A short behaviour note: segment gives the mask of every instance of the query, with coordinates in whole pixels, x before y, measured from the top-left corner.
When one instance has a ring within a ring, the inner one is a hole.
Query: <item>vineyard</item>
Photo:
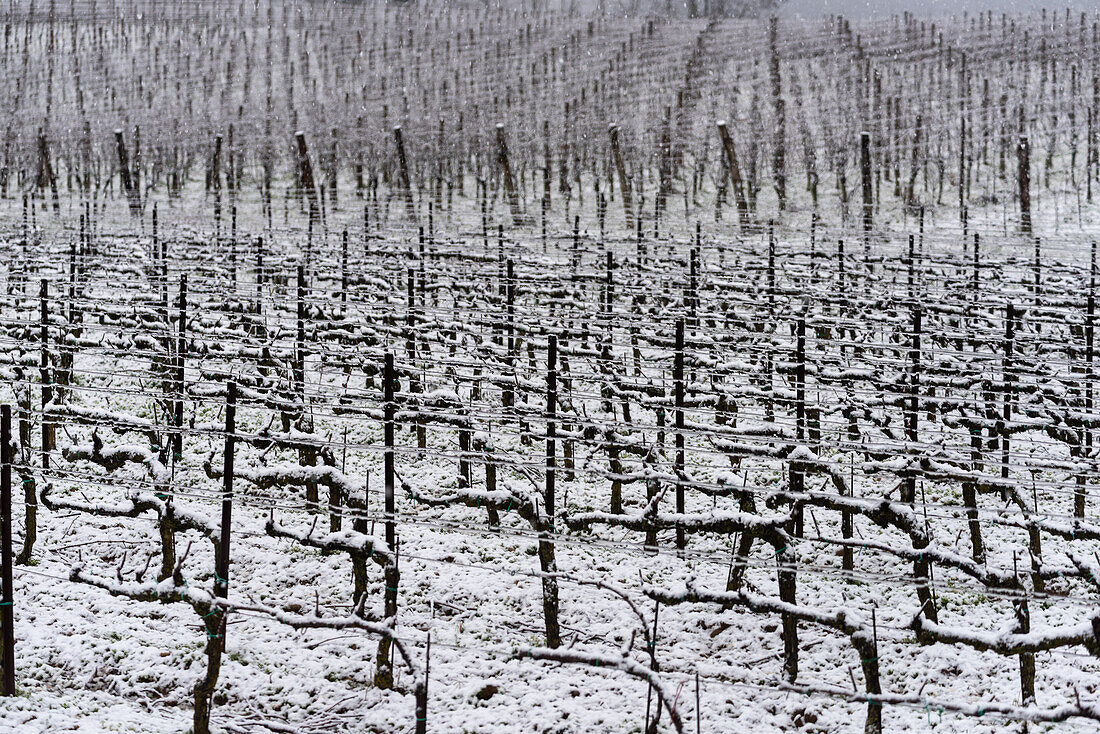
[[[1095,731],[1100,721],[1100,436],[1095,335],[1100,182],[1100,14],[1060,11],[867,21],[750,16],[747,5],[726,18],[621,15],[536,2],[509,9],[477,3],[314,3],[307,0],[17,0],[0,9],[0,449],[0,730],[16,732],[678,732]]]

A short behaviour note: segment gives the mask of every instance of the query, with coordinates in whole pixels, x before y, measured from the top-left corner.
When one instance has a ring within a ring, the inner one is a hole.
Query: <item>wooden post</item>
[[[315,183],[312,165],[309,156],[304,132],[296,130],[295,134],[298,163],[302,186],[305,190],[305,194],[308,200],[309,208],[309,222],[313,225],[319,225],[321,216],[319,198]]]
[[[795,605],[797,596],[795,563],[797,559],[793,548],[788,546],[776,549],[778,583],[781,601]],[[784,672],[788,682],[793,683],[797,680],[799,643],[798,642],[798,618],[791,614],[785,613],[781,617],[784,652]]]
[[[393,354],[388,352],[384,356],[383,383],[384,416],[384,492],[385,537],[388,550],[396,555],[397,543],[395,516],[395,444],[394,427],[396,407],[394,398],[397,380]],[[399,572],[396,562],[387,565],[384,571],[384,619],[392,626],[396,621]],[[393,642],[384,636],[379,642],[376,662],[375,685],[383,689],[393,688],[393,672],[390,651]]]
[[[210,169],[210,181],[214,194],[214,216],[217,236],[220,237],[221,233],[222,204],[221,167],[221,162],[223,143],[223,139],[221,135],[216,135],[214,141],[214,147],[211,160]]]
[[[1030,201],[1030,147],[1028,135],[1020,135],[1017,147],[1017,161],[1018,165],[1017,174],[1018,197],[1020,208],[1020,219],[1021,231],[1026,235],[1030,235],[1032,231],[1032,223]]]
[[[262,237],[257,237],[255,242],[256,248],[256,275],[255,279],[256,289],[256,310],[257,314],[262,313],[263,309],[264,264],[264,242]]]
[[[921,366],[920,358],[922,327],[922,309],[915,305],[912,315],[912,331],[910,348],[909,403],[905,418],[906,443],[911,455],[917,450],[920,385],[919,378]],[[923,611],[931,621],[937,621],[937,612],[934,599],[931,594],[930,579],[930,562],[921,555],[914,562],[914,576],[918,578],[917,595]],[[915,501],[917,478],[915,470],[911,468],[904,482],[902,501],[912,505]]]
[[[394,367],[394,359],[392,353],[386,353],[384,365],[384,434],[385,452],[384,456],[385,528],[386,544],[392,552],[396,543],[396,535],[394,515],[395,511],[395,464],[394,441],[394,420],[396,408],[394,398],[395,386],[397,378]]]
[[[1036,669],[1035,652],[1021,652],[1019,657],[1021,692],[1021,704],[1026,707],[1035,707],[1036,700],[1035,683]],[[1018,600],[1014,605],[1014,609],[1017,620],[1016,632],[1025,635],[1031,632],[1030,615],[1028,601],[1025,597]]]
[[[980,284],[980,234],[976,231],[973,235],[973,257],[972,280],[972,297],[976,302],[979,298]]]
[[[842,510],[841,515],[841,526],[842,538],[849,540],[853,537],[854,531],[853,523],[854,519],[854,513],[850,510]],[[842,547],[842,570],[846,571],[850,571],[854,570],[854,556],[853,549],[849,546]],[[852,482],[848,488],[848,497],[854,493],[854,482]]]
[[[1039,307],[1042,293],[1041,260],[1041,239],[1037,236],[1033,238],[1033,249],[1034,253],[1033,262],[1033,286],[1034,306]]]
[[[40,367],[42,418],[42,468],[48,471],[50,464],[50,453],[54,445],[54,434],[55,428],[52,422],[47,419],[46,415],[54,396],[50,371],[49,342],[49,316],[48,279],[42,278],[40,282],[40,307],[41,311],[40,326],[40,340],[41,344]]]
[[[613,316],[614,289],[614,255],[612,251],[608,250],[605,256],[606,261],[605,276],[604,308],[607,330],[607,338],[610,343],[613,325],[612,314]]]
[[[414,203],[406,153],[401,126],[395,126],[393,130],[398,158],[398,164],[399,186],[405,200],[407,217],[411,220],[416,220],[416,208]]]
[[[672,191],[673,183],[672,143],[671,138],[672,112],[670,106],[666,106],[664,118],[661,128],[659,150],[659,186],[655,206],[655,230],[661,215],[667,210],[667,198]],[[658,237],[655,231],[654,239]]]
[[[306,314],[305,299],[305,264],[299,263],[297,267],[296,288],[297,294],[295,355],[294,370],[294,380],[302,405],[302,411],[305,412],[305,318]]]
[[[911,210],[916,208],[917,202],[914,189],[917,177],[920,170],[920,159],[922,128],[922,115],[917,115],[915,119],[915,129],[913,142],[911,152],[910,169],[908,182],[906,188],[905,202],[907,207]]]
[[[984,563],[985,552],[977,506],[977,482],[967,481],[962,484],[963,505],[967,508],[968,528],[972,549],[972,557],[976,562]],[[972,285],[972,303],[976,313],[980,297],[980,238],[978,233],[974,233],[974,243]],[[969,428],[971,452],[971,471],[980,472],[982,465],[982,427],[973,425]],[[975,341],[972,346],[976,349],[977,345]]]
[[[805,316],[801,315],[797,323],[796,328],[795,383],[796,441],[799,446],[805,446],[806,432],[806,323]],[[791,494],[796,498],[804,492],[804,472],[801,462],[791,461],[789,468],[789,482]],[[804,537],[804,518],[802,505],[798,504],[794,516],[795,527],[794,534],[798,537]]]
[[[338,129],[334,126],[331,130],[331,135],[329,161],[329,200],[334,210],[337,207],[338,201]]]
[[[769,311],[769,317],[774,321],[776,314],[776,255],[775,220],[770,220],[768,226],[768,250],[767,273],[767,291]]]
[[[0,577],[2,584],[0,591],[0,653],[2,657],[2,679],[0,687],[0,695],[16,696],[14,640],[13,582],[12,559],[12,517],[11,466],[12,462],[11,405],[5,404],[0,407],[0,501],[0,509],[3,513],[0,519]]]
[[[748,224],[748,205],[734,145],[725,121],[719,121],[717,125],[734,193],[738,214],[740,227],[743,232]]]
[[[237,273],[237,236],[238,230],[237,226],[238,216],[236,203],[231,205],[231,219],[229,261],[231,292],[233,298],[236,299],[238,278]]]
[[[778,33],[778,17],[774,15],[769,18],[768,31],[769,61],[769,73],[774,109],[773,173],[778,201],[778,211],[785,212],[787,203],[785,161],[785,125],[786,117],[785,102],[782,97],[781,89],[780,63],[777,39]]]
[[[185,376],[186,332],[187,306],[187,274],[183,273],[180,277],[179,294],[179,306],[178,337],[176,353],[176,387],[177,397],[174,407],[174,420],[175,434],[173,438],[173,459],[176,463],[182,459],[184,412],[184,404],[186,392]]]
[[[1091,414],[1093,407],[1093,378],[1095,306],[1094,280],[1090,285],[1090,289],[1087,297],[1085,331],[1085,357],[1086,361],[1085,376],[1085,397],[1084,406],[1086,414]],[[1074,516],[1080,518],[1085,517],[1086,501],[1086,487],[1087,477],[1083,474],[1079,475],[1077,490],[1075,494]],[[1086,455],[1091,455],[1092,441],[1092,428],[1085,427],[1084,445]],[[1095,254],[1095,242],[1092,250]]]
[[[874,209],[872,167],[870,148],[870,132],[860,132],[860,161],[862,204],[862,221],[864,241],[864,255],[866,263],[870,261],[870,243],[873,227],[873,213]]]
[[[227,597],[230,553],[230,542],[232,511],[235,443],[235,418],[237,394],[237,385],[232,381],[227,384],[226,395],[223,464],[223,487],[221,513],[221,521],[218,540],[214,591],[215,595],[223,599]]]
[[[1012,416],[1012,389],[1011,384],[1014,380],[1014,370],[1013,359],[1016,310],[1013,304],[1009,303],[1006,307],[1004,346],[1004,353],[1002,365],[1002,417],[998,430],[1002,452],[1001,463],[1001,477],[1003,481],[1009,479],[1010,436],[1008,425]],[[1007,490],[1002,489],[1002,497],[1007,498]]]
[[[129,211],[132,216],[139,217],[141,212],[140,192],[136,190],[132,180],[129,158],[121,129],[114,130],[122,184],[129,201]]]
[[[910,350],[909,407],[905,417],[905,427],[908,452],[911,458],[917,449],[918,435],[920,354],[921,346],[922,318],[922,311],[919,306],[915,306],[912,313],[912,329]],[[911,470],[906,477],[902,501],[911,504],[915,503],[916,485],[917,479],[915,471]]]
[[[875,608],[872,606],[872,634],[869,641],[864,635],[852,637],[861,659],[861,665],[865,680],[866,692],[871,695],[881,694],[879,655],[877,640],[877,622]],[[883,702],[869,698],[864,730],[864,734],[882,734],[882,710]]]
[[[44,187],[47,183],[50,187],[54,212],[60,214],[59,194],[55,172],[52,169],[49,147],[45,132],[39,127],[38,145],[42,179],[39,184]]]
[[[341,304],[341,315],[346,317],[347,303],[348,277],[348,230],[345,228],[342,233],[340,262],[341,274],[340,298]]]
[[[909,234],[908,238],[907,275],[907,292],[910,303],[915,302],[915,237]]]
[[[417,353],[415,300],[416,288],[414,268],[407,268],[407,274],[406,353],[409,361],[412,366],[412,375],[409,381],[409,393],[420,394],[422,391],[422,385],[416,376],[415,367]],[[422,450],[427,449],[426,426],[419,413],[414,421],[414,428],[417,438],[418,449]],[[424,290],[423,269],[421,273],[421,297],[423,306]],[[422,270],[424,263],[423,252],[421,252],[420,260]]]
[[[459,427],[459,462],[458,483],[460,488],[465,489],[469,489],[472,485],[472,469],[470,459],[472,431],[470,426],[473,421],[467,417],[467,422]]]
[[[552,334],[548,336],[547,354],[548,368],[547,374],[546,427],[546,454],[545,487],[543,502],[543,511],[545,519],[536,515],[536,524],[539,535],[539,553],[542,575],[544,615],[547,647],[556,648],[561,645],[558,615],[558,584],[556,576],[556,563],[554,541],[552,537],[554,530],[554,517],[556,510],[555,484],[556,472],[556,445],[557,369],[558,349],[557,336]]]
[[[613,123],[608,127],[614,164],[620,183],[620,194],[623,202],[625,221],[627,230],[634,230],[634,210],[632,200],[632,188],[626,170],[620,147],[620,131],[618,126]]]
[[[677,514],[685,514],[685,493],[684,484],[685,454],[684,419],[684,321],[681,319],[676,322],[674,366],[673,371],[676,439],[676,453],[674,469],[676,476],[675,499]],[[676,547],[681,550],[686,547],[686,534],[682,524],[678,524],[676,530]]]
[[[517,226],[522,223],[523,217],[520,209],[518,192],[516,187],[512,169],[510,162],[503,124],[499,123],[495,127],[498,162],[501,168],[505,190],[510,209],[513,225]]]
[[[544,154],[544,165],[542,174],[543,186],[542,208],[543,230],[542,237],[543,235],[544,247],[546,243],[546,218],[551,205],[551,197],[552,157],[550,143],[549,120],[544,120],[543,124]]]
[[[515,316],[514,297],[515,293],[514,278],[514,261],[510,258],[505,261],[505,277],[500,289],[505,298],[506,322],[504,326],[506,353],[505,362],[507,366],[506,381],[502,388],[502,406],[506,408],[512,408],[515,403],[514,381],[515,377]]]
[[[958,183],[959,187],[958,198],[958,205],[960,218],[962,222],[964,233],[964,244],[967,218],[967,187],[966,183],[967,167],[967,132],[966,115],[960,115],[960,139],[958,165]]]
[[[842,311],[846,305],[845,263],[845,245],[843,239],[838,239],[837,244],[837,283],[838,304]]]
[[[558,394],[557,389],[557,378],[558,340],[556,335],[551,334],[548,338],[548,358],[546,418],[547,422],[546,443],[546,465],[544,509],[547,517],[552,519],[555,509],[556,455],[556,412]]]

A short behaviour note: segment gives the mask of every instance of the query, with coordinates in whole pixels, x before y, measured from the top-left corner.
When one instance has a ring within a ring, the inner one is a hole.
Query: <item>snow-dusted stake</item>
[[[1090,279],[1090,286],[1086,306],[1085,335],[1085,384],[1084,409],[1086,414],[1091,414],[1093,409],[1093,383],[1094,375],[1093,371],[1094,349],[1095,320],[1095,272]],[[1074,498],[1074,518],[1085,518],[1087,494],[1087,476],[1083,473],[1077,477],[1077,486]],[[1084,430],[1084,443],[1085,455],[1091,455],[1092,443],[1092,428],[1087,426]],[[1092,244],[1093,267],[1095,270],[1096,243]]]
[[[778,16],[772,15],[769,19],[767,35],[769,54],[769,75],[774,111],[773,166],[773,173],[778,201],[779,212],[785,211],[787,198],[785,159],[785,137],[786,119],[785,102],[781,93],[780,58],[777,41],[778,35]]]
[[[727,169],[729,173],[737,207],[740,227],[743,233],[748,224],[748,205],[737,156],[733,141],[728,131],[726,122],[722,120],[717,122],[717,127],[723,148]]]
[[[129,157],[121,129],[115,129],[114,133],[119,164],[119,172],[122,185],[128,198],[130,214],[135,217],[139,217],[141,213],[141,206],[140,193],[133,184]]]
[[[516,358],[515,317],[515,285],[514,262],[510,257],[505,264],[505,281],[502,288],[505,300],[506,322],[504,326],[507,351],[505,356],[506,372],[506,382],[502,387],[502,405],[506,408],[512,408],[515,404],[515,389],[516,375],[515,370]]]
[[[11,523],[12,509],[11,486],[12,445],[11,426],[11,405],[3,404],[0,408],[0,513],[0,580],[3,584],[0,588],[0,644],[0,655],[2,659],[2,677],[0,681],[0,695],[11,696],[16,694],[15,673],[12,556],[12,530]]]
[[[484,452],[485,458],[484,462],[485,482],[485,489],[487,494],[495,494],[497,487],[497,464],[493,455],[494,446],[491,437],[486,433],[475,433],[472,438],[474,451]],[[490,504],[487,508],[489,528],[498,528],[500,523],[498,510]]]
[[[51,193],[54,212],[60,215],[59,195],[56,174],[51,163],[50,151],[47,136],[40,126],[38,133],[39,175],[38,186],[43,189],[48,185]],[[43,190],[43,199],[46,194]]]
[[[796,324],[795,382],[796,440],[799,445],[804,445],[806,429],[806,402],[805,398],[806,378],[806,321],[804,313],[799,318]],[[795,460],[789,462],[789,483],[791,494],[796,497],[801,495],[804,489],[805,474],[801,464]],[[804,537],[804,513],[801,505],[796,503],[793,513],[794,524],[793,533],[796,537]]]
[[[398,160],[399,187],[405,201],[407,217],[411,220],[416,221],[416,209],[413,197],[407,157],[403,137],[402,126],[396,126],[393,130]]]
[[[220,241],[221,230],[222,208],[221,163],[223,144],[223,136],[215,135],[208,176],[209,188],[213,190],[214,198],[215,237]]]
[[[623,204],[626,230],[630,231],[634,230],[634,209],[631,194],[631,184],[625,166],[620,145],[620,127],[613,122],[609,127],[610,142],[614,164],[620,183],[620,193]]]
[[[503,123],[497,123],[495,130],[498,162],[501,168],[503,181],[514,227],[520,225],[524,219],[520,209],[518,193],[509,158]]]
[[[1036,702],[1035,684],[1036,670],[1035,654],[1031,652],[1020,652],[1019,657],[1021,692],[1021,704],[1026,707],[1035,706]],[[1019,633],[1025,635],[1031,633],[1030,614],[1027,597],[1023,597],[1014,603],[1014,608],[1016,619],[1016,627]]]
[[[676,513],[680,515],[686,514],[684,480],[685,470],[684,401],[684,319],[676,321],[675,334],[675,349],[673,374],[674,388],[675,418],[676,437],[675,438],[676,450],[674,471],[676,475],[675,498]],[[676,548],[683,550],[686,546],[686,534],[683,525],[678,525],[676,529]]]
[[[1017,147],[1017,177],[1018,199],[1020,210],[1020,223],[1021,231],[1026,235],[1030,235],[1032,231],[1032,223],[1030,201],[1030,144],[1028,135],[1020,135]]]
[[[869,265],[871,238],[873,227],[873,214],[874,210],[872,164],[870,147],[871,141],[869,132],[860,132],[860,159],[863,238],[865,263]]]
[[[385,529],[386,547],[396,552],[397,544],[395,521],[395,470],[394,421],[396,408],[394,396],[397,380],[392,353],[386,352],[384,360],[383,388],[384,398],[384,433],[385,451],[384,455]],[[397,592],[399,580],[399,569],[395,558],[394,562],[386,565],[384,573],[384,624],[392,629],[396,626],[397,604]],[[390,654],[392,638],[383,636],[379,642],[377,653],[375,684],[379,688],[388,689],[393,687],[393,672]]]
[[[555,576],[556,570],[555,546],[551,536],[554,532],[556,461],[555,423],[557,402],[557,336],[552,334],[548,336],[548,363],[546,417],[547,421],[546,438],[546,472],[543,508],[545,519],[538,517],[537,509],[535,514],[539,532],[538,550],[542,569],[543,600],[547,647],[554,649],[561,645],[558,615],[558,584]]]
[[[318,195],[314,180],[313,170],[309,155],[304,132],[296,130],[295,135],[300,178],[302,186],[305,190],[305,194],[308,200],[309,210],[309,222],[315,225],[319,224],[321,216]]]
[[[218,533],[215,562],[214,596],[221,599],[227,599],[232,509],[232,492],[235,443],[235,416],[237,391],[235,382],[228,382],[226,394],[223,469],[223,489],[221,522]],[[202,617],[207,635],[206,653],[208,662],[206,676],[195,685],[194,734],[209,734],[209,720],[213,692],[220,672],[221,658],[225,648],[225,641],[227,608],[214,606]]]
[[[910,370],[908,378],[908,405],[904,417],[906,438],[912,451],[917,452],[919,429],[919,409],[920,391],[919,382],[920,378],[922,319],[922,309],[915,305],[912,311],[912,328],[910,350]],[[911,505],[915,502],[917,479],[916,471],[910,471],[905,478],[903,493],[903,501]]]
[[[183,273],[180,277],[179,290],[179,319],[177,327],[176,371],[175,379],[176,385],[176,399],[174,403],[174,425],[175,431],[172,438],[173,450],[172,458],[175,465],[182,459],[183,442],[184,406],[186,389],[185,382],[186,326],[187,312],[187,274]]]
[[[304,263],[299,261],[296,272],[296,331],[294,359],[294,386],[303,405],[303,414],[305,411],[305,309],[305,282],[306,272]],[[315,496],[312,501],[316,503]]]
[[[406,345],[406,353],[410,364],[409,377],[409,392],[418,395],[424,392],[424,388],[417,375],[415,366],[417,355],[417,334],[416,329],[417,319],[415,307],[416,281],[416,271],[410,267],[407,271]],[[427,447],[426,426],[419,409],[414,418],[414,429],[416,434],[418,450],[424,451]],[[420,261],[422,269],[424,264],[424,229],[420,226],[419,233],[421,246]],[[421,298],[424,299],[424,275],[421,271]],[[420,398],[416,398],[416,406],[421,407]]]

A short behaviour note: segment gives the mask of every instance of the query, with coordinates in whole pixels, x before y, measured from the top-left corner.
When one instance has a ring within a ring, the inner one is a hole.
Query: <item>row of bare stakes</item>
[[[129,171],[132,167],[133,188],[140,188],[140,180],[141,164],[131,166],[123,166],[123,171]],[[781,179],[785,179],[785,174],[780,164],[775,167],[775,175],[777,175],[777,187],[781,187]],[[778,94],[774,96],[777,98],[777,118],[782,120],[781,108],[778,103],[783,101]],[[920,115],[917,119],[917,139],[920,135]],[[136,148],[135,158],[140,158],[140,142]],[[782,132],[777,136],[777,140],[781,145],[783,138]],[[894,177],[897,178],[897,160],[894,161],[895,167]],[[778,89],[778,78],[776,78],[772,86]],[[360,156],[357,160],[356,165],[362,165],[362,157]],[[778,63],[778,59],[773,53],[772,58],[773,63]],[[966,188],[960,178],[960,191]],[[230,138],[232,141],[232,124],[230,124]],[[673,156],[677,162],[679,161],[681,156]],[[1090,148],[1092,144],[1091,134],[1090,134],[1089,139]],[[963,140],[963,146],[965,147],[967,141]],[[1073,112],[1070,113],[1070,118],[1073,119]],[[232,159],[232,144],[230,154]],[[779,127],[782,128],[782,122],[781,120]],[[570,106],[566,105],[566,110],[568,110]],[[268,134],[266,138],[270,138],[270,134]],[[777,154],[779,154],[780,150],[776,150]],[[135,142],[138,142],[135,135]],[[895,118],[895,122],[897,122],[898,118]],[[1091,155],[1090,157],[1090,166],[1091,164]],[[1091,180],[1091,174],[1088,179]],[[894,101],[898,101],[896,97]],[[333,136],[333,144],[334,142],[334,134]],[[916,168],[914,165],[914,172]],[[778,68],[776,69],[778,74]],[[170,172],[169,175],[173,175]]]
[[[778,58],[774,53],[774,48],[773,50],[773,63],[778,63]],[[780,175],[781,169],[781,167],[777,166],[777,175]],[[781,135],[780,137],[780,141],[782,139]],[[1090,141],[1091,143],[1091,138]]]
[[[870,240],[873,230],[873,212],[876,206],[871,133],[862,132],[859,140],[865,256],[869,257]],[[323,201],[318,202],[308,153],[303,132],[299,131],[293,134],[297,142],[298,162],[295,172],[309,202],[309,220],[311,225],[324,220]],[[1029,153],[1026,135],[1022,135],[1018,146],[1019,168],[1017,197],[1020,207],[1022,232],[1031,233]],[[746,225],[746,216],[742,204],[743,193],[739,193],[742,183],[732,141],[723,121],[718,126],[724,153],[723,165],[729,172],[737,199],[742,230]],[[619,148],[619,128],[612,124],[611,131],[613,157],[621,179],[620,188],[629,229],[634,219],[630,194],[632,177],[628,175]],[[411,185],[406,182],[408,163],[406,159],[400,127],[394,130],[397,142],[401,174],[400,186],[407,194],[407,213],[410,219],[417,220],[416,206],[411,194]],[[126,189],[129,167],[121,164],[127,161],[120,130],[117,136],[119,146],[121,187]],[[498,147],[498,158],[502,167],[502,179],[506,187],[511,179],[506,147]],[[514,187],[510,194],[506,193],[511,203],[514,224],[525,223],[526,219],[518,214],[518,204],[515,200],[516,195]],[[142,205],[138,191],[138,201],[130,208],[140,216]],[[499,145],[504,146],[503,129],[498,127]],[[641,216],[637,216],[639,232],[641,228]],[[431,218],[431,205],[429,204],[429,221]]]
[[[917,329],[914,329],[914,331],[917,331]],[[1011,318],[1010,321],[1011,323]]]

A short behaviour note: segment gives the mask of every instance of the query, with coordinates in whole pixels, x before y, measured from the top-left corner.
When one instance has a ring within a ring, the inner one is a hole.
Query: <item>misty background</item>
[[[991,11],[995,13],[1021,13],[1040,12],[1045,6],[1049,12],[1088,11],[1098,8],[1100,0],[465,0],[480,4],[488,2],[529,8],[549,3],[551,7],[592,12],[602,8],[606,13],[626,15],[644,15],[649,14],[687,16],[756,17],[774,14],[784,17],[812,18],[834,14],[844,15],[851,20],[885,18],[909,11],[921,17],[949,16],[955,14]],[[411,4],[416,0],[402,0]]]
[[[1046,7],[1049,12],[1071,10],[1094,10],[1097,6],[1097,0],[999,0],[787,0],[778,7],[778,15],[810,17],[831,14],[842,14],[852,19],[884,17],[909,11],[920,16],[942,16],[967,12],[974,14],[990,10],[995,13],[1008,12],[1037,12]]]

